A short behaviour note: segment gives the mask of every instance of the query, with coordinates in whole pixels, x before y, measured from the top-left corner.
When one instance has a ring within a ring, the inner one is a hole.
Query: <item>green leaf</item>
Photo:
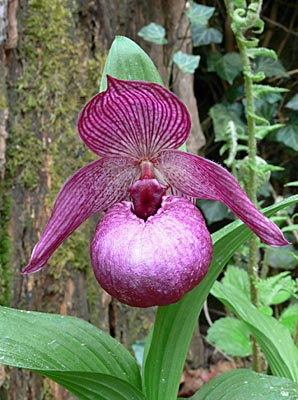
[[[273,311],[271,307],[269,306],[264,306],[260,305],[258,308],[260,312],[262,312],[264,314],[271,316],[273,315]]]
[[[298,385],[290,380],[283,378],[265,375],[246,369],[239,369],[226,372],[206,383],[190,400],[279,400],[283,399],[292,400],[297,400],[298,396]]]
[[[271,248],[270,251],[269,259],[269,263],[272,268],[287,270],[291,270],[295,269],[298,265],[298,260],[294,257],[296,252],[295,247],[294,249],[293,245],[289,245],[281,248]]]
[[[106,75],[110,75],[118,79],[131,80],[140,80],[152,82],[163,85],[163,83],[158,71],[150,58],[138,45],[128,38],[121,36],[117,36],[113,42],[106,61],[100,87],[100,91],[106,90],[107,86]]]
[[[236,221],[220,230],[212,235],[214,247],[213,248],[213,260],[206,276],[203,280],[197,287],[187,294],[177,303],[164,307],[159,307],[157,313],[153,331],[148,339],[150,343],[146,343],[145,349],[149,349],[146,353],[146,358],[143,365],[143,382],[144,390],[147,396],[147,400],[176,400],[181,376],[187,353],[193,332],[197,322],[199,314],[212,286],[225,265],[234,254],[240,246],[248,240],[252,233],[242,222]],[[271,216],[280,210],[297,203],[298,199],[298,195],[291,197],[264,210],[266,216]]]
[[[215,9],[214,7],[209,7],[201,4],[197,4],[193,2],[191,2],[191,6],[189,11],[186,13],[189,18],[192,25],[201,26],[206,26],[210,18],[213,16]]]
[[[262,71],[258,71],[260,72],[254,73],[246,72],[246,75],[254,82],[260,82],[265,79],[266,76],[264,72]]]
[[[85,372],[100,373],[110,375],[127,382],[140,389],[140,373],[136,362],[132,356],[121,344],[111,337],[85,321],[76,318],[57,315],[18,310],[0,307],[0,360],[2,364],[33,370],[48,376],[54,371],[73,371],[77,373]]]
[[[292,224],[287,226],[286,226],[282,228],[282,231],[285,232],[292,232],[294,230],[298,230],[298,224]]]
[[[253,89],[254,97],[258,99],[265,94],[272,94],[288,92],[289,90],[285,88],[274,87],[269,85],[258,84],[254,84],[253,87]],[[280,97],[281,96],[277,97],[280,98]]]
[[[250,48],[246,49],[246,53],[247,53],[249,57],[254,59],[257,57],[262,56],[271,58],[275,60],[277,60],[277,55],[275,51],[271,49],[260,47],[256,48],[252,47],[254,48]]]
[[[229,265],[226,270],[223,279],[222,278],[222,283],[226,285],[231,285],[236,288],[242,291],[243,294],[248,298],[250,298],[250,286],[249,279],[247,271],[241,268]]]
[[[270,57],[266,57],[262,56],[261,57],[257,57],[255,60],[255,67],[254,71],[255,73],[262,72],[264,73],[266,77],[285,77],[285,78],[289,77],[288,73],[279,60],[275,60]]]
[[[219,53],[211,54],[208,60],[208,71],[213,71],[217,73],[219,77],[228,82],[232,84],[235,78],[239,75],[243,68],[240,54],[235,52],[230,52],[222,56]]]
[[[97,373],[65,371],[52,371],[50,372],[43,372],[42,375],[46,376],[66,388],[81,400],[145,400],[145,397],[140,390],[125,381],[110,375]]]
[[[192,24],[191,29],[193,44],[194,47],[200,47],[198,46],[208,45],[212,43],[221,43],[223,38],[223,36],[221,32],[214,28],[210,28],[202,26],[193,25]]]
[[[217,348],[221,350],[227,354],[232,356],[236,356],[245,357],[251,354],[250,334],[249,330],[243,322],[234,318],[230,317],[224,317],[226,318],[221,318],[215,321],[213,325],[208,329],[207,336],[207,340],[213,344]]]
[[[294,182],[290,182],[284,185],[286,187],[298,187],[298,181],[292,181]]]
[[[298,383],[298,351],[290,335],[289,331],[274,318],[264,314],[258,310],[242,292],[234,287],[217,282],[213,286],[211,293],[227,306],[237,317],[245,323],[259,344],[270,366],[273,375],[288,378]]]
[[[281,143],[288,147],[297,152],[298,150],[298,123],[291,123],[291,122],[286,125],[277,131],[276,136],[276,140]]]
[[[273,124],[278,110],[279,105],[278,102],[268,102],[264,95],[260,98],[255,100],[255,104],[256,114],[262,118],[266,121],[267,121],[267,125],[269,128],[269,122]],[[260,123],[264,126],[266,126],[266,123]],[[271,95],[274,96],[274,94]]]
[[[215,141],[226,141],[229,139],[226,133],[227,133],[228,126],[230,121],[233,121],[236,127],[237,134],[242,136],[245,131],[246,127],[241,118],[243,110],[242,106],[237,103],[232,105],[227,103],[218,103],[209,109],[209,114],[212,119],[215,135]]]
[[[188,74],[193,74],[198,66],[200,61],[200,56],[196,56],[187,54],[181,51],[177,51],[173,56],[173,61],[182,72]]]
[[[282,313],[279,319],[279,322],[289,330],[292,335],[294,335],[295,329],[297,329],[298,321],[298,304],[297,303],[293,304],[292,304],[285,309]]]
[[[227,207],[222,203],[217,201],[205,200],[198,200],[197,202],[198,206],[202,212],[207,221],[208,224],[211,224],[215,222],[221,221],[226,218],[231,218],[231,213]]]
[[[289,122],[282,128],[276,132],[272,135],[274,140],[283,144],[288,147],[297,152],[298,150],[298,112],[294,110],[290,112],[289,118]]]
[[[273,125],[264,125],[266,126],[261,125],[257,125],[256,128],[256,138],[261,140],[265,138],[268,134],[277,130],[285,126],[284,124],[275,124]]]
[[[298,290],[297,283],[289,275],[288,270],[268,278],[259,281],[255,284],[259,291],[259,299],[260,303],[264,306],[268,306],[282,303],[288,300],[291,296],[295,296]]]
[[[298,94],[295,94],[290,101],[286,103],[285,107],[286,107],[293,110],[298,110]]]
[[[168,43],[167,39],[165,37],[166,32],[164,27],[158,24],[154,23],[151,23],[146,26],[143,27],[138,33],[138,35],[147,41],[151,42],[155,44],[163,45]]]

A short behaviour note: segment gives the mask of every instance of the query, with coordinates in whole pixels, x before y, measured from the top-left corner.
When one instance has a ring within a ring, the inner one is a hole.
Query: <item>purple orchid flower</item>
[[[87,165],[78,171],[66,182],[58,195],[52,214],[43,234],[34,249],[30,262],[23,271],[24,275],[41,269],[58,246],[87,218],[101,211],[107,211],[98,224],[91,246],[91,260],[96,279],[105,290],[122,302],[133,306],[144,307],[169,304],[177,301],[198,284],[206,274],[212,258],[212,247],[211,238],[201,214],[191,200],[197,198],[221,201],[267,244],[274,246],[282,246],[288,244],[279,228],[258,211],[229,172],[217,164],[201,157],[177,150],[186,140],[191,126],[190,116],[184,104],[172,93],[163,87],[153,83],[137,81],[126,81],[108,77],[108,89],[92,98],[81,112],[78,123],[79,134],[84,143],[101,158]]]

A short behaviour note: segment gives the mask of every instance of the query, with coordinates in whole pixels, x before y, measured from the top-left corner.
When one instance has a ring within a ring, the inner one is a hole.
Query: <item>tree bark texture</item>
[[[47,221],[55,198],[64,181],[78,169],[95,158],[80,141],[76,132],[76,121],[80,110],[86,101],[98,91],[99,83],[107,51],[116,35],[125,35],[137,41],[154,60],[165,82],[172,82],[174,91],[185,101],[191,111],[194,129],[191,136],[190,149],[197,153],[205,142],[201,132],[193,89],[193,79],[191,75],[180,76],[171,63],[172,52],[176,49],[192,51],[189,39],[182,39],[187,36],[188,23],[184,16],[185,1],[105,0],[71,1],[53,0],[0,0],[0,233],[0,304],[22,309],[51,312],[76,316],[91,322],[112,335],[130,349],[135,340],[145,337],[154,320],[155,309],[140,310],[124,306],[113,299],[99,287],[95,281],[89,259],[89,245],[98,217],[86,222],[60,248],[41,272],[26,277],[18,274],[28,261],[33,247],[40,236]],[[69,400],[74,398],[65,390],[49,380],[22,370],[0,366],[0,398],[4,400],[42,399]],[[157,22],[166,27],[169,45],[163,46],[152,45],[137,36],[138,29],[151,22]]]

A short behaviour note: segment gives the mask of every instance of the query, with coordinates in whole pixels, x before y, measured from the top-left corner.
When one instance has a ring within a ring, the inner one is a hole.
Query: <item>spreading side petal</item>
[[[189,114],[185,106],[178,97],[164,87],[150,82],[119,80],[108,76],[108,90],[98,94],[90,100],[81,112],[78,122],[79,135],[87,146],[100,157],[113,154],[128,156],[136,159],[153,158],[161,149],[176,149],[184,143],[189,133],[191,123]]]
[[[253,231],[259,236],[264,243],[274,246],[282,246],[288,244],[279,228],[272,222],[257,210],[253,203],[249,199],[233,176],[225,169],[217,164],[201,157],[175,150],[170,151],[163,151],[157,161],[156,166],[170,185],[184,194],[190,196],[197,198],[221,201]]]
[[[133,160],[127,158],[114,156],[101,159],[89,164],[78,171],[65,183],[57,197],[51,217],[39,241],[33,250],[30,262],[22,272],[26,274],[38,271],[43,267],[49,258],[59,245],[81,224],[90,216],[107,209],[112,205],[126,198],[128,194],[128,190],[134,180],[138,170]]]

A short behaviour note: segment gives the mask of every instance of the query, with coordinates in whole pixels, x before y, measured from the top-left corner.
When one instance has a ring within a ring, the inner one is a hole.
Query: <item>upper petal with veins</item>
[[[178,97],[167,89],[154,83],[137,81],[122,81],[108,76],[108,90],[98,94],[89,101],[81,112],[78,122],[79,135],[87,146],[95,153],[100,156],[113,155],[123,155],[138,159],[154,158],[162,149],[175,149],[184,143],[189,133],[191,123],[189,114],[185,106]]]

